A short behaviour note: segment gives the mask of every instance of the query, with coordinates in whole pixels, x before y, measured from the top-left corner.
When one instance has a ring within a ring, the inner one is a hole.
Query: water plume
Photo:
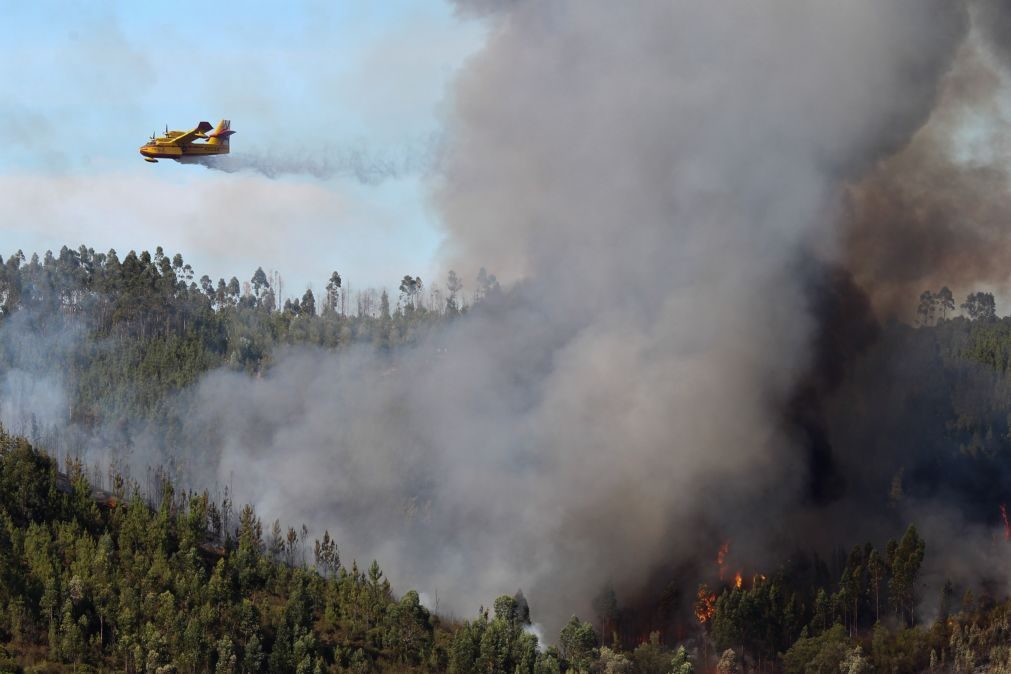
[[[386,181],[427,174],[436,165],[438,153],[438,139],[434,137],[408,145],[396,151],[380,152],[361,144],[352,144],[338,147],[324,146],[308,150],[243,149],[237,146],[227,155],[184,158],[182,163],[199,164],[209,169],[230,173],[245,171],[256,173],[271,179],[287,176],[307,176],[323,180],[338,178],[350,179],[366,185],[376,185]]]

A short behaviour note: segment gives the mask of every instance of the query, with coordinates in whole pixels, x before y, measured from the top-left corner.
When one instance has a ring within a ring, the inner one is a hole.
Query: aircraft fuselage
[[[194,129],[187,131],[169,131],[167,127],[164,136],[156,139],[152,133],[151,139],[138,149],[146,161],[156,163],[158,159],[172,159],[178,161],[218,155],[229,154],[229,137],[235,132],[230,129],[230,120],[222,119],[215,130],[208,134],[213,127],[209,122],[201,121]],[[194,142],[198,138],[207,142]]]
[[[160,159],[178,159],[188,156],[208,156],[228,154],[229,148],[225,145],[211,145],[203,143],[195,143],[184,146],[172,145],[161,145],[150,143],[140,147],[139,151],[145,158]]]

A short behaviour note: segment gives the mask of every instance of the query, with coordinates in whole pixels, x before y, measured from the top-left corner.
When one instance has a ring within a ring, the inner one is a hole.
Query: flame
[[[729,554],[729,541],[723,544],[718,551],[716,561],[719,571],[719,579],[724,581],[724,573],[727,555]]]
[[[1006,506],[1007,505],[1002,503],[999,507],[1004,526],[1004,530],[1005,540],[1007,541],[1011,540],[1011,524],[1009,524],[1008,516]]]
[[[730,551],[730,542],[728,541],[721,545],[717,553],[715,561],[719,571],[719,580],[726,586],[739,590],[744,590],[744,569],[738,569],[732,579],[732,585],[727,572],[727,562]],[[700,623],[705,623],[711,616],[715,608],[716,594],[712,594],[708,604],[704,601],[704,594],[709,595],[709,588],[702,584],[699,591],[698,600],[696,604],[696,616]],[[755,572],[751,577],[750,587],[753,588],[761,582],[766,581],[766,575]],[[1011,536],[1011,529],[1008,529],[1009,536]]]
[[[698,589],[697,596],[697,600],[695,604],[695,615],[699,623],[703,625],[711,619],[715,611],[715,607],[717,598],[716,594],[711,592],[706,584],[701,584]]]

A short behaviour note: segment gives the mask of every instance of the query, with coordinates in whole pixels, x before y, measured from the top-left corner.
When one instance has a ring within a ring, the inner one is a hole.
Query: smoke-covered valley
[[[444,261],[468,280],[482,264],[504,281],[503,291],[389,352],[362,344],[334,351],[300,345],[277,349],[254,374],[234,367],[211,370],[166,400],[155,422],[88,427],[69,407],[81,385],[52,367],[84,337],[78,329],[40,335],[27,312],[5,317],[0,334],[10,368],[3,378],[5,424],[16,427],[31,409],[43,427],[70,425],[87,459],[128,465],[138,475],[150,464],[168,464],[191,488],[229,484],[235,500],[252,502],[264,519],[305,523],[316,536],[329,529],[347,559],[379,559],[397,581],[439,599],[441,609],[463,615],[521,586],[536,617],[554,630],[575,611],[590,616],[592,598],[608,583],[627,604],[671,582],[683,583],[682,610],[723,542],[750,568],[776,564],[796,549],[882,540],[910,520],[921,525],[932,548],[935,578],[986,576],[1006,584],[1006,555],[989,546],[997,504],[983,501],[1008,487],[1003,474],[954,476],[939,440],[950,420],[930,407],[938,390],[999,386],[986,368],[965,367],[955,381],[934,381],[919,366],[936,362],[936,344],[889,320],[911,320],[921,291],[948,285],[960,295],[980,288],[1007,289],[1006,47],[990,34],[1008,15],[1000,2],[933,0],[654,2],[625,5],[575,1],[461,2],[460,12],[490,23],[487,44],[469,61],[448,94],[445,134],[430,180],[432,203],[445,230]],[[906,382],[923,394],[912,400],[891,395]],[[957,555],[942,544],[956,530],[962,541]],[[94,346],[95,359],[118,348],[112,340]]]

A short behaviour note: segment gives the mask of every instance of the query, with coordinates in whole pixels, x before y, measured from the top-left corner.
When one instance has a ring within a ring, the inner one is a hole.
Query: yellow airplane
[[[229,136],[236,133],[230,129],[230,120],[221,120],[212,133],[206,134],[213,128],[209,122],[202,121],[191,131],[169,131],[167,127],[164,136],[157,138],[153,134],[148,142],[139,149],[146,162],[157,163],[157,159],[173,159],[177,161],[229,153]],[[193,142],[197,139],[206,139],[207,142],[201,143]]]

